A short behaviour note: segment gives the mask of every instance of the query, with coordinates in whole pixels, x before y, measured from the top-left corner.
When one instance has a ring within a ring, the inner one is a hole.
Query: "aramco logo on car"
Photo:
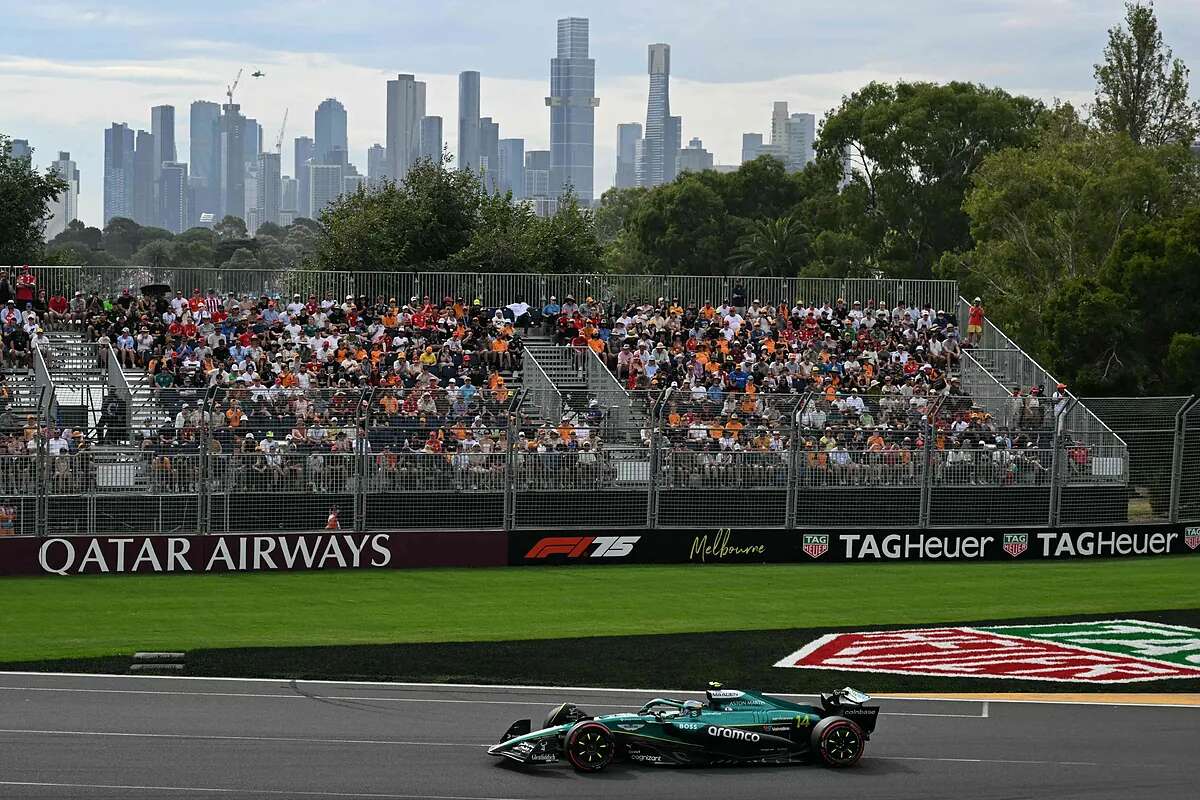
[[[1200,629],[1139,620],[1102,620],[1056,624],[971,627],[963,626],[838,633],[820,637],[778,661],[775,667],[843,671],[1065,682],[1118,683],[1200,678]]]

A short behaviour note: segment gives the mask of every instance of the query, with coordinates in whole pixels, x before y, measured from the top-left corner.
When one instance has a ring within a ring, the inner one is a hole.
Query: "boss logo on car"
[[[525,555],[525,559],[543,559],[555,556],[570,558],[588,557],[595,558],[618,558],[630,555],[635,544],[640,540],[641,536],[552,536],[540,539]]]
[[[737,729],[713,726],[709,726],[706,731],[708,735],[719,738],[752,742],[757,742],[761,739],[759,734]]]

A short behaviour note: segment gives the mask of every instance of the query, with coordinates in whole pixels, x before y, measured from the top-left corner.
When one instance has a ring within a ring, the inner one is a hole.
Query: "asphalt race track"
[[[1200,708],[883,699],[883,717],[860,766],[843,772],[808,766],[683,769],[616,764],[598,775],[578,775],[565,763],[526,771],[486,757],[483,751],[517,718],[540,720],[551,704],[567,698],[598,714],[637,706],[650,697],[638,692],[263,681],[0,674],[0,798],[373,798],[463,800],[558,798],[783,798],[787,797],[922,798],[1196,798],[1200,775]]]

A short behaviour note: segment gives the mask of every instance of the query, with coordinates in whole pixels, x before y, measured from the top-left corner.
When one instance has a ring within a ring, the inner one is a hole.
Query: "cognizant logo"
[[[599,536],[595,537],[583,536],[578,537],[564,536],[560,537],[543,537],[525,555],[525,559],[542,559],[554,556],[564,556],[568,558],[590,557],[595,558],[614,558],[625,557],[632,553],[634,545],[640,540],[641,536]]]

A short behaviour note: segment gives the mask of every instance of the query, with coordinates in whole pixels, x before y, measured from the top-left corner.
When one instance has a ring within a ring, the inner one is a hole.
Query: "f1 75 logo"
[[[632,553],[634,545],[640,540],[641,536],[611,536],[583,537],[563,536],[559,537],[543,537],[525,555],[525,559],[542,559],[554,556],[564,556],[568,558],[579,558],[586,556],[594,558],[604,558],[625,557]],[[589,555],[588,549],[594,546]]]

